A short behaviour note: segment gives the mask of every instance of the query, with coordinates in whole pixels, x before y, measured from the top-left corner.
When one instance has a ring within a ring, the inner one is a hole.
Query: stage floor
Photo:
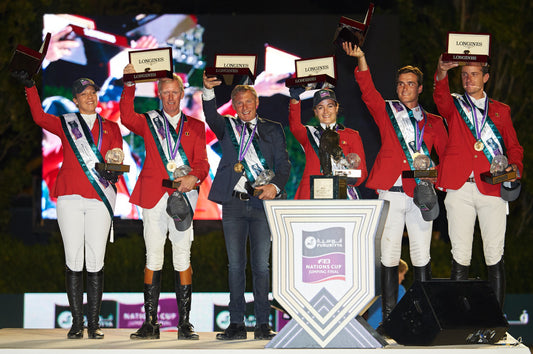
[[[136,354],[153,353],[155,349],[158,353],[174,352],[178,349],[180,354],[195,354],[206,353],[229,354],[242,354],[266,352],[301,354],[319,350],[323,353],[350,353],[365,354],[370,353],[377,354],[383,351],[393,350],[395,354],[419,353],[460,354],[464,353],[475,354],[487,353],[492,354],[502,353],[513,354],[530,354],[530,350],[525,346],[519,343],[512,337],[508,335],[506,340],[494,345],[473,345],[418,347],[410,347],[399,345],[392,340],[388,346],[378,349],[264,349],[268,341],[253,340],[253,333],[249,333],[250,340],[222,341],[216,340],[214,332],[207,332],[199,333],[201,339],[197,341],[176,341],[176,332],[162,332],[160,340],[129,340],[131,329],[104,329],[105,338],[101,340],[90,340],[86,338],[79,340],[66,340],[67,329],[0,329],[0,350],[1,354],[16,353],[71,353],[74,349],[77,354],[102,353],[101,349],[108,353],[124,353],[132,351]]]

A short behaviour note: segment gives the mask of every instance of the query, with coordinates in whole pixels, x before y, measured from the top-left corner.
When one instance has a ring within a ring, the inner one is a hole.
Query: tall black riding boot
[[[429,261],[425,266],[419,267],[414,266],[414,279],[420,281],[428,281],[432,279],[431,267],[431,263]]]
[[[397,302],[399,282],[398,266],[392,267],[387,267],[381,264],[381,280],[382,302],[382,324],[387,319],[395,306]],[[384,331],[383,326],[380,324],[377,329],[378,333],[385,334]]]
[[[455,259],[452,259],[451,275],[450,278],[452,280],[468,280],[469,270],[469,266],[464,266],[455,261]]]
[[[487,267],[488,273],[488,280],[490,284],[493,289],[498,300],[501,308],[503,309],[505,294],[506,283],[505,278],[504,259],[503,261],[503,257],[499,262],[494,265]]]
[[[178,339],[191,340],[198,340],[199,336],[194,330],[194,326],[190,323],[189,318],[191,306],[192,290],[192,284],[181,285],[180,272],[175,271],[175,289],[178,308],[179,319],[178,328]]]
[[[72,326],[67,335],[68,339],[79,339],[83,338],[83,332],[84,328],[83,323],[83,275],[81,271],[75,272],[66,267],[65,278],[67,295],[72,317]]]
[[[161,270],[158,271],[153,271],[152,282],[149,284],[144,283],[144,297],[145,321],[138,330],[130,335],[131,339],[160,339],[160,325],[157,321],[158,302],[161,288]]]
[[[88,338],[93,339],[104,339],[104,334],[100,328],[99,322],[101,305],[103,292],[103,286],[104,272],[102,268],[99,272],[87,272],[87,303]]]

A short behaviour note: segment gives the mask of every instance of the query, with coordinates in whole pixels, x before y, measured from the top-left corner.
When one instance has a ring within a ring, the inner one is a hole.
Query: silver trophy
[[[192,170],[190,166],[186,165],[182,165],[174,170],[173,173],[173,178],[175,179],[188,175]]]
[[[413,166],[415,170],[426,170],[430,168],[431,166],[431,161],[430,157],[424,154],[419,153],[415,153],[414,155]]]
[[[268,169],[264,169],[258,176],[255,180],[255,181],[252,185],[253,188],[269,184],[272,179],[274,178],[275,174],[272,170]]]
[[[124,154],[121,148],[114,148],[112,149],[107,151],[105,156],[105,160],[109,163],[114,164],[120,164],[123,162],[124,158]]]
[[[350,153],[338,160],[338,162],[334,163],[333,172],[333,176],[345,176],[351,178],[361,178],[361,171],[359,167],[361,163],[361,157],[356,153]]]
[[[496,155],[493,159],[489,170],[492,175],[496,175],[500,174],[507,168],[508,164],[508,160],[506,156],[499,154],[501,155]]]

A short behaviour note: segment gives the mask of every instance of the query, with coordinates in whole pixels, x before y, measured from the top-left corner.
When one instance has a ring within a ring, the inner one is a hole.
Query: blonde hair
[[[398,273],[407,273],[407,272],[409,269],[408,265],[404,260],[400,259],[398,271],[400,272]]]
[[[171,81],[175,81],[178,82],[179,87],[182,93],[183,91],[184,93],[184,86],[183,81],[180,76],[175,73],[173,73],[172,76],[172,78],[164,77],[158,80],[157,87],[158,85],[158,92],[160,92],[160,87],[163,83]]]
[[[254,96],[257,101],[258,96],[256,91],[252,86],[248,85],[238,85],[232,90],[231,94],[231,98],[232,102],[233,100],[238,93],[249,91],[250,92],[254,95]]]

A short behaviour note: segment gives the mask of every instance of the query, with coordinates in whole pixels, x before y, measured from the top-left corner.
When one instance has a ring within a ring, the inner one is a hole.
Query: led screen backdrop
[[[295,59],[335,55],[338,75],[336,91],[341,107],[340,119],[346,125],[360,131],[367,156],[367,164],[370,168],[379,145],[379,134],[360,98],[360,92],[353,77],[355,60],[345,55],[333,46],[333,37],[341,15],[362,21],[365,14],[311,15],[200,15],[181,14],[87,17],[70,14],[46,14],[43,18],[43,33],[52,32],[52,42],[43,66],[43,81],[41,97],[45,111],[57,115],[77,110],[71,99],[71,83],[79,77],[90,77],[100,86],[99,99],[99,114],[120,124],[119,103],[122,87],[122,73],[130,50],[164,47],[172,47],[174,70],[185,80],[186,94],[181,107],[186,114],[203,121],[201,98],[202,72],[205,67],[213,66],[216,54],[252,54],[258,57],[255,86],[260,96],[259,115],[280,122],[285,126],[289,153],[292,164],[291,178],[286,188],[290,199],[294,196],[303,168],[305,157],[301,148],[288,129],[288,91],[283,80],[293,73]],[[395,17],[374,16],[364,47],[378,88],[386,98],[394,98],[394,75],[399,66],[397,62],[398,43]],[[140,219],[141,213],[139,208],[129,203],[129,197],[143,164],[145,153],[143,139],[131,133],[121,125],[126,164],[130,165],[130,171],[117,182],[118,194],[115,216],[124,219]],[[41,219],[56,219],[55,200],[49,193],[62,162],[62,153],[59,138],[43,130],[42,152],[43,160],[41,191]],[[214,134],[206,127],[208,157],[211,168],[209,176],[200,187],[200,197],[195,214],[195,220],[216,220],[221,218],[221,208],[206,199],[218,164],[220,151]],[[155,82],[137,84],[135,106],[137,113],[160,108]],[[217,87],[217,102],[223,114],[234,114],[229,102],[231,86]],[[302,105],[302,120],[305,124],[312,116],[311,99],[304,99]],[[313,92],[309,92],[304,98],[311,98]],[[375,197],[373,193],[366,193],[371,198]]]

